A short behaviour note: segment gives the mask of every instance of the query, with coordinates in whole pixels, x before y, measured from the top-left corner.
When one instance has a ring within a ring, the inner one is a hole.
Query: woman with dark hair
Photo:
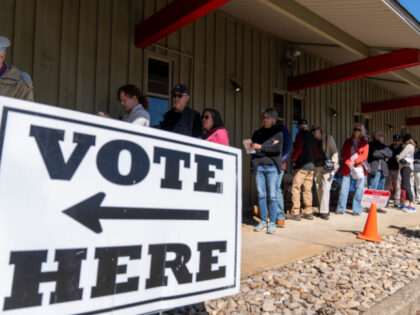
[[[405,134],[403,137],[403,149],[401,153],[396,156],[397,161],[399,162],[399,166],[401,182],[401,188],[406,190],[407,199],[401,208],[406,212],[409,213],[415,212],[416,210],[414,206],[414,198],[410,183],[414,168],[413,164],[416,144],[412,138],[411,134]]]
[[[129,84],[123,86],[118,89],[117,94],[117,98],[123,107],[125,112],[122,117],[122,120],[128,122],[144,126],[150,126],[150,116],[148,112],[148,108],[149,102],[146,96],[143,95],[138,87],[134,85]]]
[[[222,119],[220,114],[217,110],[206,108],[203,112],[202,117],[202,121],[203,129],[205,134],[203,138],[208,141],[225,145],[229,145],[228,133],[225,127]]]

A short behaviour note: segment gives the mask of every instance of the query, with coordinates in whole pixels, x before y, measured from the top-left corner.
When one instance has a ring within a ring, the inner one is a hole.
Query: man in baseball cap
[[[292,207],[291,212],[292,216],[288,218],[300,222],[301,218],[300,212],[301,208],[301,192],[303,189],[303,202],[304,204],[302,217],[309,220],[313,220],[312,193],[313,178],[315,166],[316,138],[308,130],[308,124],[305,119],[301,119],[296,123],[299,131],[295,139],[292,156],[293,166],[295,170],[292,186]]]
[[[33,95],[33,88],[32,81],[29,75],[25,72],[21,71],[14,66],[5,64],[6,50],[11,44],[8,38],[0,35],[0,95],[10,97],[32,101],[34,100]]]
[[[194,137],[200,137],[202,134],[202,124],[199,113],[188,106],[188,103],[190,99],[190,91],[188,87],[182,84],[178,84],[171,90],[172,98],[172,109],[165,113],[163,121],[160,124],[160,129]]]

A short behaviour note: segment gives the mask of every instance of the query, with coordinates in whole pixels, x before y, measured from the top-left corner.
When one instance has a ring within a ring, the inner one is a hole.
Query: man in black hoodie
[[[258,192],[260,216],[261,220],[259,224],[254,229],[254,231],[260,231],[266,229],[268,234],[274,233],[276,229],[276,222],[279,210],[278,197],[278,193],[279,174],[282,169],[282,158],[283,134],[276,126],[277,119],[278,115],[276,110],[271,108],[264,111],[262,121],[263,127],[253,133],[251,147],[256,150],[251,159],[251,167],[254,174]],[[268,224],[267,213],[267,200],[270,220],[270,224]]]
[[[393,154],[392,150],[383,143],[384,139],[384,133],[381,131],[377,131],[374,136],[373,141],[369,143],[369,148],[368,161],[370,165],[370,170],[368,176],[369,189],[380,190],[385,190],[385,179],[389,174],[387,160],[391,158]]]
[[[308,122],[304,119],[298,120],[298,127],[299,131],[296,137],[293,150],[293,166],[295,170],[292,186],[292,207],[290,219],[300,221],[301,219],[300,211],[301,205],[300,198],[301,200],[301,190],[303,185],[303,203],[304,201],[303,217],[309,220],[313,220],[312,195],[313,178],[315,166],[316,138],[308,130]]]

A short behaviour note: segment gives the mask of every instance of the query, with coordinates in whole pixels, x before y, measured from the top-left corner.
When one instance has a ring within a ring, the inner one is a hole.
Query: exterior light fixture
[[[231,84],[233,88],[235,93],[238,93],[242,91],[242,87],[237,83],[235,79],[232,78],[230,81]]]
[[[393,131],[394,129],[393,125],[389,123],[386,124],[386,125],[389,131]]]
[[[333,108],[331,107],[329,108],[330,112],[330,116],[332,117],[336,117],[338,116],[338,112]]]

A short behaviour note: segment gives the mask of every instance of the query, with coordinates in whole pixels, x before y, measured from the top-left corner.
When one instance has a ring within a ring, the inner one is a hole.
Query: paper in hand
[[[251,148],[252,140],[250,139],[244,139],[243,142],[243,144],[247,154],[252,154],[256,153],[255,149]]]

